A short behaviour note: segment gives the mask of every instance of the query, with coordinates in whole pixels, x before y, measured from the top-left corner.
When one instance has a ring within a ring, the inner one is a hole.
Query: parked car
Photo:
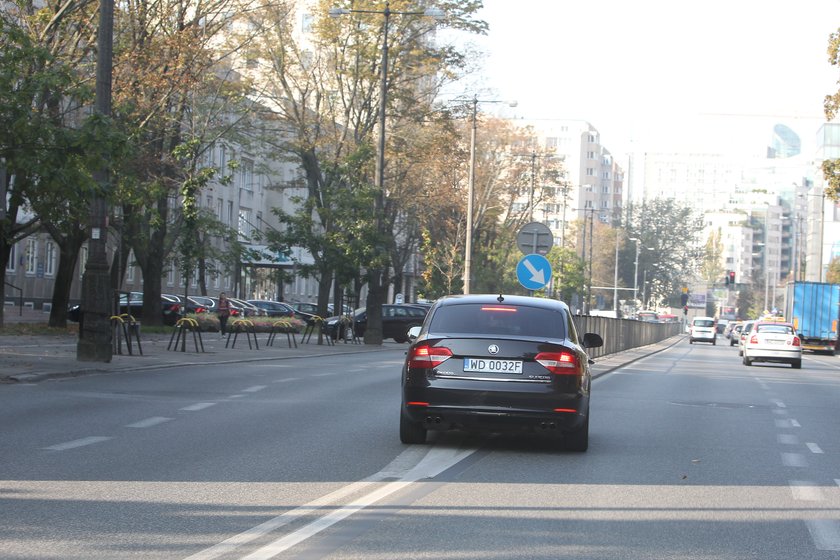
[[[429,311],[423,307],[404,304],[384,304],[382,308],[382,317],[383,339],[393,338],[398,343],[408,342],[408,330],[412,327],[421,325]],[[356,337],[363,338],[367,325],[367,313],[365,308],[360,308],[353,313],[353,327]],[[347,338],[347,334],[340,331],[341,317],[335,316],[327,318],[325,326],[326,333],[334,339],[342,337]]]
[[[295,317],[297,314],[295,310],[289,305],[285,303],[268,300],[247,300],[247,303],[263,310],[268,317]]]
[[[142,320],[143,310],[143,292],[122,292],[119,297],[119,307],[118,314],[129,314],[137,320]],[[181,310],[182,306],[180,297],[168,294],[162,294],[161,297],[163,325],[174,325],[181,316]],[[81,305],[74,305],[69,308],[67,315],[68,320],[75,322],[79,322],[81,317]]]
[[[290,304],[295,310],[306,314],[310,316],[317,316],[317,304],[308,302],[297,302]],[[343,312],[346,316],[352,314],[353,310],[349,306],[345,305],[343,307]],[[328,303],[327,310],[330,315],[334,315],[334,305]]]
[[[743,364],[749,366],[756,362],[770,362],[790,364],[795,369],[800,369],[802,361],[802,349],[801,340],[792,323],[758,321],[753,326],[745,342],[743,352]]]
[[[402,371],[402,397],[399,432],[402,443],[425,443],[428,430],[443,431],[453,429],[520,430],[546,433],[560,438],[570,450],[587,451],[589,438],[590,364],[586,349],[601,346],[604,342],[599,334],[589,333],[579,336],[567,305],[557,300],[519,296],[483,295],[465,295],[442,298],[436,302],[423,326],[410,329],[411,340]]]
[[[755,322],[756,321],[750,320],[744,322],[741,329],[738,339],[739,352],[739,356],[743,356],[743,351],[746,339],[750,332]]]
[[[230,309],[230,317],[237,318],[243,318],[246,316],[243,307],[234,302],[231,298],[228,298],[228,301]],[[213,313],[217,312],[218,308],[218,297],[212,297],[210,298],[213,302]]]
[[[264,310],[244,300],[238,299],[239,298],[228,297],[228,299],[231,303],[239,308],[243,314],[245,318],[264,316],[268,315]]]
[[[691,322],[691,329],[689,335],[689,343],[692,344],[697,341],[708,342],[716,346],[716,336],[717,332],[714,318],[710,317],[694,317]]]

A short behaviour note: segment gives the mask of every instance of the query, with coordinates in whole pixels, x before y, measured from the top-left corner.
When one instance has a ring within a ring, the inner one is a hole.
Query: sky
[[[601,134],[601,143],[618,156],[634,151],[690,151],[708,153],[764,153],[774,124],[785,123],[801,136],[804,152],[812,150],[817,129],[824,120],[822,106],[825,95],[837,91],[840,69],[829,64],[826,52],[829,34],[840,29],[840,0],[707,0],[699,3],[679,0],[485,0],[478,17],[490,25],[487,37],[460,38],[484,54],[474,59],[481,68],[455,85],[467,95],[478,94],[479,98],[518,102],[516,109],[507,109],[505,116],[548,121],[552,119],[579,119],[589,121]]]

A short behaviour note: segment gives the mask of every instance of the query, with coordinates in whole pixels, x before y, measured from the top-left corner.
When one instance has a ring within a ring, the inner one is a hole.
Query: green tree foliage
[[[666,301],[677,294],[699,272],[705,250],[698,243],[703,227],[702,217],[693,208],[683,205],[672,199],[658,198],[633,207],[628,211],[629,231],[631,237],[640,239],[641,250],[639,254],[638,283],[640,294],[645,293],[649,302],[653,304]],[[632,271],[630,276],[628,285],[633,285]]]
[[[207,185],[211,175],[223,176],[236,170],[227,168],[202,171],[206,151],[222,136],[239,145],[247,143],[248,136],[237,132],[251,127],[243,120],[251,108],[245,96],[248,84],[234,78],[220,63],[230,53],[220,49],[233,14],[249,6],[229,0],[213,0],[194,6],[173,1],[153,2],[143,1],[118,5],[115,16],[114,115],[130,138],[131,156],[119,168],[115,176],[117,198],[125,218],[124,235],[142,272],[145,292],[143,316],[154,323],[160,320],[161,282],[184,224],[184,216],[174,201],[197,194]],[[183,253],[204,245],[195,234],[197,230],[188,226],[181,261],[182,266],[194,258]]]
[[[826,276],[826,281],[830,283],[840,284],[840,258],[836,257],[829,262],[827,273]]]
[[[91,171],[118,157],[123,142],[111,122],[97,115],[86,117],[86,107],[93,99],[90,76],[95,28],[92,22],[97,7],[95,3],[83,2],[30,4],[26,2],[7,2],[0,11],[0,125],[4,132],[0,141],[0,195],[4,203],[0,233],[0,264],[5,268],[12,244],[40,229],[48,232],[59,247],[59,260],[50,316],[50,325],[59,326],[64,324],[71,279],[79,249],[85,239],[89,197],[101,187],[92,180]],[[23,219],[22,211],[27,211],[31,218]]]
[[[824,160],[821,165],[822,172],[827,184],[825,190],[826,196],[835,201],[840,200],[840,159],[833,158]],[[825,96],[824,105],[824,112],[827,122],[832,122],[838,114],[840,110],[840,90]],[[840,67],[840,29],[830,35],[827,48],[828,61],[832,66]]]
[[[710,285],[719,282],[725,271],[721,265],[723,252],[722,232],[719,228],[710,233],[705,245],[705,251],[703,255],[701,269],[700,271],[703,279]]]
[[[324,259],[333,249],[322,244],[337,236],[347,237],[350,232],[337,230],[336,215],[351,213],[353,208],[329,207],[347,198],[333,195],[340,189],[366,189],[375,182],[377,132],[384,22],[382,3],[366,1],[340,2],[321,0],[311,12],[315,15],[304,44],[297,40],[295,2],[276,2],[250,14],[249,29],[255,30],[255,37],[244,57],[253,63],[240,71],[253,76],[259,88],[260,100],[292,134],[278,143],[281,152],[297,159],[303,169],[307,201],[298,211],[312,216],[283,216],[284,220],[296,220],[297,225],[308,222],[314,230],[299,240],[312,244],[305,247],[316,260],[320,309],[325,308],[332,278],[341,273],[332,266],[342,260]],[[423,119],[442,80],[451,80],[466,63],[464,56],[454,49],[431,40],[436,23],[420,16],[397,13],[415,11],[416,5],[404,0],[396,0],[388,6],[392,12],[388,28],[387,116],[388,142],[383,192],[374,192],[371,209],[356,218],[368,224],[357,229],[366,236],[353,238],[364,260],[354,264],[365,273],[368,288],[368,325],[365,342],[381,343],[381,308],[393,268],[399,275],[408,257],[419,242],[422,227],[415,222],[416,210],[404,195],[407,189],[425,185],[423,168],[417,165],[416,153],[429,150],[415,150],[417,134],[399,134]],[[481,2],[434,2],[424,2],[424,8],[442,7],[446,13],[445,26],[482,33],[487,26],[472,19]],[[326,17],[330,9],[338,7],[356,10],[335,19]],[[424,197],[422,188],[413,192],[412,197]]]

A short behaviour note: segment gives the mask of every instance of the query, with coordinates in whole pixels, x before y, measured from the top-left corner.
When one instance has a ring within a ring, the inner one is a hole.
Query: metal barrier
[[[280,319],[273,323],[265,346],[273,346],[273,344],[277,334],[281,334],[285,333],[287,335],[287,339],[290,349],[294,345],[295,349],[298,346],[294,335],[295,331],[294,326],[290,320],[286,319]]]
[[[246,319],[237,319],[232,322],[230,330],[225,344],[225,348],[228,348],[229,343],[231,348],[235,348],[236,341],[238,337],[239,333],[245,333],[249,346],[249,349],[253,349],[252,342],[252,336],[253,338],[253,343],[259,351],[259,346],[253,321]],[[233,336],[232,342],[231,340],[231,336]]]
[[[190,318],[182,318],[176,322],[174,330],[166,350],[172,349],[174,340],[174,349],[176,352],[180,341],[182,353],[186,351],[186,340],[188,332],[192,332],[195,344],[196,352],[205,352],[201,335],[201,329],[197,320]]]
[[[327,345],[334,345],[334,342],[330,334],[326,332],[326,323],[324,318],[314,315],[307,323],[301,338],[301,343],[309,343],[313,334],[317,332],[318,334],[317,344],[322,344],[322,340],[326,340]]]
[[[129,355],[133,355],[132,340],[132,336],[135,338],[139,354],[143,355],[140,339],[140,322],[136,321],[132,315],[127,313],[125,314],[110,316],[113,332],[113,340],[114,352],[121,355],[122,353],[122,340],[125,339],[127,348]]]
[[[630,349],[644,346],[664,340],[680,333],[683,327],[681,323],[674,322],[668,323],[657,323],[626,319],[616,319],[607,317],[576,315],[572,316],[580,336],[587,332],[597,333],[604,339],[603,347],[586,349],[591,359]]]

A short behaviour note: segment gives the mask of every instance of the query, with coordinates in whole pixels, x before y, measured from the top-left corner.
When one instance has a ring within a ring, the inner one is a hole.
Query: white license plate
[[[492,373],[499,373],[522,374],[523,361],[519,360],[505,360],[481,358],[464,358],[464,372]]]

